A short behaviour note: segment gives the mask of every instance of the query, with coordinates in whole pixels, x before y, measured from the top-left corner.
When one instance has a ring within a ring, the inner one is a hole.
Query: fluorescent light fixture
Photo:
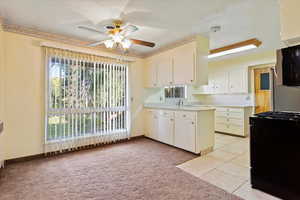
[[[240,52],[256,48],[260,46],[261,44],[261,42],[259,40],[255,39],[251,39],[241,42],[237,43],[227,46],[216,49],[210,51],[210,55],[208,55],[208,58],[213,58],[223,56]]]

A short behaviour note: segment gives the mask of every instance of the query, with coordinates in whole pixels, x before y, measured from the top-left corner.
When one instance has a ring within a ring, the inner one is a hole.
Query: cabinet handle
[[[169,120],[172,122],[175,120],[171,119]]]
[[[194,122],[192,122],[192,125],[194,125]]]
[[[186,117],[186,115],[183,115],[183,117]]]
[[[192,82],[193,82],[193,80],[189,80]]]

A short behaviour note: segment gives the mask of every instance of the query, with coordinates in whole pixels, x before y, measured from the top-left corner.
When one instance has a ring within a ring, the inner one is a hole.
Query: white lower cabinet
[[[195,114],[193,113],[189,115],[187,113],[183,112],[177,112],[175,116],[175,123],[174,142],[174,146],[193,152],[197,151],[196,150],[196,112]],[[190,116],[194,114],[194,117]]]
[[[158,118],[158,137],[157,139],[162,142],[171,145],[173,145],[174,137],[174,112],[170,111],[159,111]]]
[[[158,139],[158,112],[154,110],[147,110],[146,113],[146,136],[153,139]]]
[[[155,140],[198,154],[210,151],[214,145],[214,110],[194,111],[176,111],[153,109],[147,109],[146,128],[146,136]]]
[[[217,109],[216,107],[215,120],[215,131],[220,132],[236,135],[246,137],[249,133],[249,128],[250,130],[249,123],[249,117],[251,116],[252,112],[252,107],[231,108],[227,107],[218,107]]]

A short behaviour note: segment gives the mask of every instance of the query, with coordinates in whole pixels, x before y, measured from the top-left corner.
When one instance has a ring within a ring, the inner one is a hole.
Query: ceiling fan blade
[[[79,29],[81,29],[93,32],[99,33],[103,35],[107,35],[106,32],[101,31],[94,28],[89,27],[85,26],[78,26]]]
[[[86,45],[88,46],[91,47],[94,47],[102,44],[107,40],[104,40],[96,42]]]
[[[145,41],[134,39],[129,39],[131,40],[133,44],[142,45],[143,46],[152,47],[152,49],[155,45],[155,43]]]
[[[134,32],[138,30],[138,29],[139,28],[134,25],[128,24],[126,25],[121,28],[123,30],[119,33],[126,37],[127,36]]]

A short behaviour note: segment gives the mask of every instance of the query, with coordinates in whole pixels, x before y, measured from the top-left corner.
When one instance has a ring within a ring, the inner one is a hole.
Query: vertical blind
[[[68,57],[64,57],[55,55],[51,55],[47,57],[47,91],[46,133],[45,136],[46,152],[56,151],[94,144],[106,143],[130,137],[129,136],[128,90],[128,65],[126,64],[101,61]]]

